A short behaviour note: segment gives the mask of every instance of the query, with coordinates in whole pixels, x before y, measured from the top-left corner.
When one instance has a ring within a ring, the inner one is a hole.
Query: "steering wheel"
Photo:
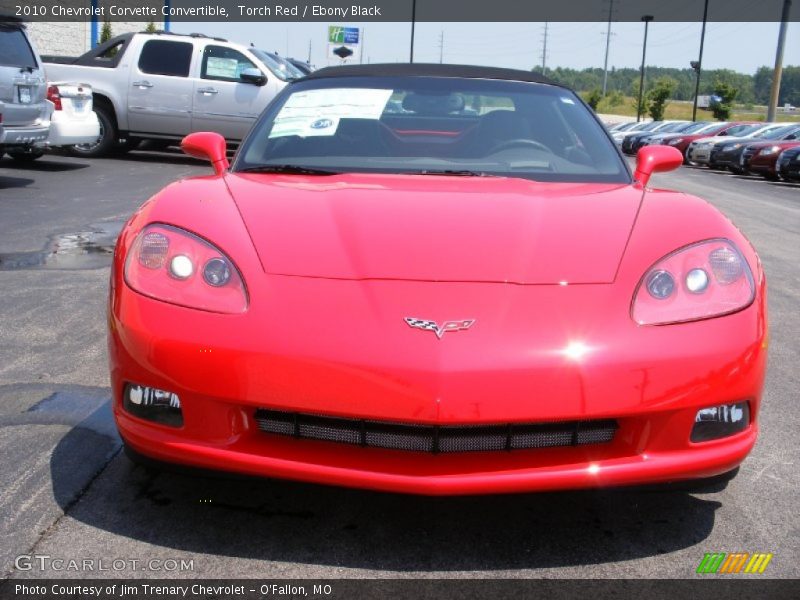
[[[547,152],[553,155],[553,151],[549,147],[542,143],[529,139],[520,138],[505,141],[498,144],[491,149],[487,154],[493,154],[500,151],[517,146],[530,146]]]

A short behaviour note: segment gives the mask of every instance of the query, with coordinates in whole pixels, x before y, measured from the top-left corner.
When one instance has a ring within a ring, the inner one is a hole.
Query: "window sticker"
[[[206,64],[206,76],[213,77],[218,77],[236,79],[239,75],[239,61],[234,58],[212,57],[208,57]]]
[[[340,119],[346,118],[369,119],[379,119],[393,91],[388,89],[336,88],[311,90],[292,94],[275,117],[269,138],[292,136],[310,137],[315,136],[332,136],[336,134]]]

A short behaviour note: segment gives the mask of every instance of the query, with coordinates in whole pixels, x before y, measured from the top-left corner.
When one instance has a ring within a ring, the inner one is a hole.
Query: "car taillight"
[[[54,104],[54,110],[60,111],[63,108],[62,105],[60,93],[58,86],[54,85],[50,85],[47,89],[47,99]]]
[[[731,241],[721,239],[700,242],[678,250],[661,259],[646,272],[634,293],[631,313],[633,320],[642,325],[658,325],[691,321],[726,315],[750,306],[755,296],[755,285],[749,265]]]
[[[228,257],[212,244],[189,232],[169,225],[153,224],[144,228],[135,239],[127,256],[124,273],[126,283],[137,292],[156,299],[183,306],[219,313],[241,313],[248,309],[248,299],[244,282],[236,267]]]

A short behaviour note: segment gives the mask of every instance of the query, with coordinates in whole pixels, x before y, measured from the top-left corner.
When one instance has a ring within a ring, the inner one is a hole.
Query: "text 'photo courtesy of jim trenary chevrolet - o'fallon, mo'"
[[[0,0],[0,472],[1,598],[385,598],[583,597],[796,598],[800,589],[798,401],[800,198],[800,12],[792,0],[570,1],[563,3],[461,0],[283,3],[247,0]]]

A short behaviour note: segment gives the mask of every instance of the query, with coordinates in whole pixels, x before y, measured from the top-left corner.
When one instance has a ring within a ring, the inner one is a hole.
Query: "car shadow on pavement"
[[[55,172],[62,172],[71,171],[88,168],[90,163],[81,162],[52,160],[48,158],[42,158],[37,160],[29,162],[11,160],[5,161],[0,159],[0,167],[12,168],[18,171],[27,171],[34,172],[38,171]]]
[[[720,502],[677,491],[613,490],[473,497],[421,497],[347,489],[284,481],[177,473],[136,465],[120,452],[76,503],[74,487],[70,486],[75,450],[96,443],[98,418],[111,418],[106,404],[66,434],[55,449],[50,462],[54,496],[72,518],[92,527],[141,542],[143,552],[152,545],[184,552],[262,560],[378,570],[407,571],[495,570],[597,564],[665,554],[697,544],[710,535]]]
[[[207,165],[209,169],[209,174],[212,173],[210,164],[206,161],[191,157],[179,151],[140,151],[131,151],[116,157],[112,156],[99,159],[100,160],[123,160],[127,162],[152,163],[166,163],[178,165],[200,166]]]
[[[34,183],[33,179],[13,177],[9,177],[0,175],[0,189],[22,188]]]

